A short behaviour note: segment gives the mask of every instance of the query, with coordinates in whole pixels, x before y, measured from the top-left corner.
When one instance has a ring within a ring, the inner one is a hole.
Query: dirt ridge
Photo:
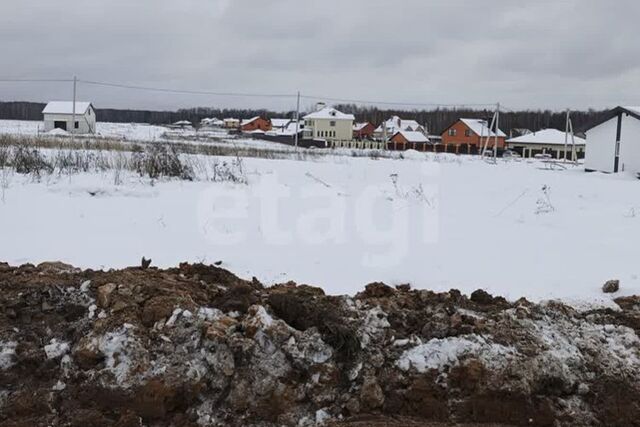
[[[534,304],[522,299],[513,303],[480,290],[468,297],[455,290],[443,293],[372,283],[356,296],[328,296],[319,288],[291,282],[267,288],[257,280],[247,281],[220,267],[185,263],[174,269],[138,268],[105,271],[81,270],[63,263],[14,266],[0,263],[0,426],[308,426],[337,424],[378,426],[472,424],[560,426],[638,425],[640,417],[640,297],[617,298],[620,310],[604,309],[581,312],[557,302]]]

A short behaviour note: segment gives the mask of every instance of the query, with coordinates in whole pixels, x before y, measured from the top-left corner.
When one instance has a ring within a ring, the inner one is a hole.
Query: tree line
[[[97,109],[96,113],[99,121],[106,122],[133,123],[170,124],[185,119],[197,125],[203,118],[221,118],[231,117],[245,119],[257,116],[268,118],[295,118],[295,111],[273,111],[265,109],[236,109],[199,107],[174,111],[161,111],[118,109]],[[355,115],[357,121],[369,121],[376,125],[394,115],[407,119],[415,120],[419,123],[427,126],[429,133],[440,134],[460,117],[473,118],[481,118],[490,121],[493,115],[493,110],[485,109],[463,109],[441,108],[430,110],[412,110],[388,109],[350,104],[335,105],[338,110]],[[546,128],[565,129],[565,112],[546,110],[503,111],[500,116],[500,128],[509,135],[512,129],[522,128],[534,131]],[[0,120],[42,120],[42,114],[45,104],[28,102],[0,102]],[[591,109],[586,111],[575,111],[571,113],[573,125],[576,132],[582,132],[606,115],[606,111],[598,111]]]
[[[439,108],[431,110],[416,110],[382,109],[375,107],[362,106],[351,104],[336,105],[338,110],[355,115],[358,121],[368,121],[377,125],[394,115],[409,120],[415,120],[422,125],[427,125],[429,133],[439,135],[460,118],[470,118],[485,119],[490,123],[494,114],[494,110],[484,109],[456,108]],[[499,126],[508,136],[514,128],[535,131],[546,128],[553,128],[564,130],[566,122],[566,113],[562,111],[541,110],[501,111],[499,122]],[[598,111],[591,109],[586,111],[572,111],[571,115],[573,127],[576,132],[583,132],[606,115],[607,111]]]

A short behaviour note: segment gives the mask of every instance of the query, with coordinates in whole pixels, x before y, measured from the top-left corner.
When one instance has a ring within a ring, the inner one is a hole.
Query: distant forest
[[[175,111],[152,111],[117,109],[96,109],[98,121],[107,122],[169,124],[181,120],[188,120],[195,124],[199,123],[201,119],[215,117],[219,118],[232,117],[243,119],[259,116],[270,118],[280,117],[293,118],[296,112],[277,112],[264,109],[224,109],[200,107],[201,108],[183,109]],[[460,117],[492,119],[493,110],[458,109],[410,110],[381,109],[376,107],[366,107],[350,104],[335,106],[339,111],[355,114],[357,121],[369,121],[377,125],[394,114],[406,119],[413,119],[422,124],[427,124],[430,134],[439,134]],[[555,128],[563,130],[565,126],[565,113],[549,110],[503,111],[500,116],[500,128],[509,135],[511,130],[517,128],[524,128],[534,131],[544,128]],[[23,120],[42,120],[42,110],[46,104],[27,102],[0,102],[0,119]],[[587,110],[589,111],[573,111],[571,116],[575,132],[582,132],[605,115],[606,111]]]

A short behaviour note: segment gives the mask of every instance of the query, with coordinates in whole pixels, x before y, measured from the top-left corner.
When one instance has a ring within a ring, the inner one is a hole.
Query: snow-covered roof
[[[289,119],[273,118],[274,119],[270,119],[272,127],[283,128],[287,126],[293,120]]]
[[[402,119],[398,116],[394,116],[382,123],[375,131],[375,132],[379,133],[383,131],[383,126],[385,126],[389,135],[393,135],[399,131],[416,131],[423,128],[417,121],[413,120],[406,120]]]
[[[631,111],[637,113],[635,114],[640,114],[640,106],[626,106],[622,108],[624,108]]]
[[[191,122],[186,120],[180,120],[182,121],[175,122],[174,125],[181,126],[190,126],[191,124]]]
[[[364,122],[360,123],[355,123],[353,126],[353,130],[355,131],[359,131],[361,130],[368,125],[369,125],[369,122]]]
[[[417,142],[415,143],[424,142],[429,142],[429,140],[422,132],[416,131],[399,131],[395,134],[400,134],[409,142]]]
[[[355,120],[355,115],[343,113],[331,107],[326,107],[322,109],[304,116],[304,119],[321,119],[344,120]]]
[[[243,126],[251,123],[259,119],[260,117],[261,116],[256,116],[249,119],[242,120],[241,124],[243,125]]]
[[[73,101],[53,101],[48,103],[42,112],[44,114],[64,114],[66,115],[73,114]],[[92,104],[89,102],[75,102],[75,113],[81,115],[85,113],[90,108]]]
[[[507,140],[507,143],[512,144],[531,144],[554,145],[565,145],[565,132],[555,129],[544,129],[539,131]],[[585,140],[574,135],[575,144],[580,145],[586,144]],[[569,145],[573,143],[570,134],[567,140]]]
[[[461,118],[460,120],[476,134],[479,136],[487,136],[494,137],[497,135],[491,130],[489,130],[489,125],[486,120],[478,119],[473,119]],[[498,129],[497,136],[500,137],[506,137],[505,133]]]

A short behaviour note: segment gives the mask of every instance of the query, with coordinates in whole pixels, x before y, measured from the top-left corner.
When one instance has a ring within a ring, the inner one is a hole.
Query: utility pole
[[[564,152],[564,160],[566,163],[567,159],[568,139],[569,131],[570,115],[570,111],[568,108],[566,111],[565,131]]]
[[[300,93],[298,90],[297,95],[296,118],[296,123],[295,130],[296,128],[295,139],[295,145],[296,149],[298,147],[299,139],[299,119],[300,99]]]
[[[570,120],[569,118],[569,128],[571,136],[572,150],[572,161],[576,163],[577,163],[577,154],[576,150],[575,143],[574,131],[571,118]]]
[[[488,126],[486,139],[484,141],[484,145],[481,146],[481,152],[480,154],[483,159],[485,156],[485,152],[487,152],[491,138],[491,131],[494,127],[498,114],[498,110],[497,108],[492,117],[490,124],[486,121],[483,120],[481,134],[483,133],[485,125]],[[482,143],[482,136],[481,141]]]
[[[494,148],[494,159],[497,164],[498,144],[498,139],[499,123],[500,107],[500,103],[498,102],[496,106],[496,116],[495,131]]]
[[[76,108],[76,96],[77,82],[77,78],[78,77],[74,76],[73,83],[73,97],[72,114],[71,135],[72,143],[76,142],[75,141],[75,136]]]

